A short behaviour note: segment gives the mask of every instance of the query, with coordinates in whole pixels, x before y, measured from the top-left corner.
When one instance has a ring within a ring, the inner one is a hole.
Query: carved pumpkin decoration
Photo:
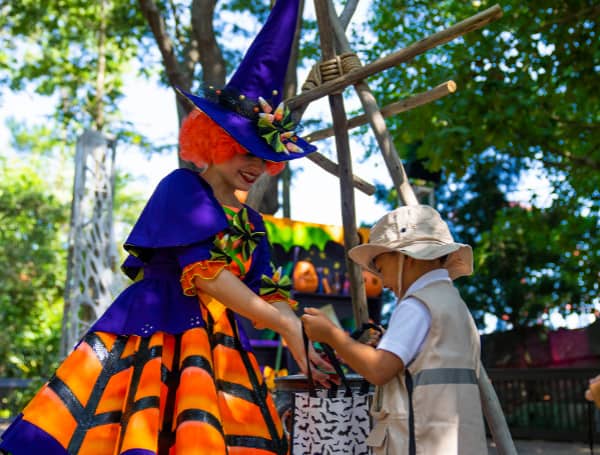
[[[369,271],[363,269],[362,273],[364,281],[366,293],[367,297],[379,297],[381,294],[383,288],[383,284],[381,278]]]
[[[310,293],[314,292],[318,289],[319,282],[315,267],[310,261],[298,261],[295,266],[293,272],[293,287],[297,292]]]

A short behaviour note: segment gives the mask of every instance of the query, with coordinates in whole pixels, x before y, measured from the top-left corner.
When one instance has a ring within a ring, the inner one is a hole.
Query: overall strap
[[[405,378],[406,388],[408,393],[409,411],[409,417],[408,421],[409,429],[409,455],[416,455],[416,445],[415,434],[414,419],[413,396],[413,378],[408,369],[405,369]]]
[[[309,394],[312,398],[317,396],[314,382],[311,369],[311,365],[309,357],[309,340],[302,324],[302,331],[304,346],[306,360],[307,368],[307,381]]]

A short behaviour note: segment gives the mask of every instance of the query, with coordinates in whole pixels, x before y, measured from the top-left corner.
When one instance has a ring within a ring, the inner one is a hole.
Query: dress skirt
[[[264,455],[288,453],[288,444],[272,398],[268,391],[254,355],[243,347],[238,333],[237,322],[229,310],[223,312],[218,320],[214,321],[203,306],[202,315],[207,323],[177,335],[157,332],[149,336],[118,336],[104,332],[89,332],[3,435],[2,448],[16,455],[24,454],[137,455]]]
[[[269,394],[245,333],[238,325],[238,318],[226,306],[206,295],[199,295],[194,282],[198,279],[213,279],[226,268],[266,301],[288,301],[287,291],[271,266],[269,244],[261,215],[249,207],[234,209],[221,206],[202,177],[188,169],[177,169],[160,182],[124,244],[130,254],[121,267],[134,282],[120,294],[9,428],[1,435],[0,450],[16,455],[226,455],[264,455],[288,453],[288,443],[272,398]]]

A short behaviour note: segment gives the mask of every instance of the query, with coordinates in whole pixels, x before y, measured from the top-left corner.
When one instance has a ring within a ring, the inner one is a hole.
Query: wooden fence
[[[541,368],[539,369],[491,369],[487,370],[501,404],[514,439],[538,439],[552,441],[574,441],[589,442],[593,437],[595,442],[600,441],[600,411],[584,399],[584,393],[588,385],[588,380],[600,372],[597,368]]]

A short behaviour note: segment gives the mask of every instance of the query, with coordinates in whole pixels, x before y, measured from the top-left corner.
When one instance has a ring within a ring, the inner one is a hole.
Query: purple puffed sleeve
[[[130,256],[123,265],[123,269],[134,269],[149,261],[158,250],[173,249],[181,266],[185,268],[187,264],[208,258],[214,237],[220,232],[227,228],[228,224],[225,214],[212,192],[211,188],[199,174],[188,169],[176,169],[160,182],[141,213],[124,245]]]

